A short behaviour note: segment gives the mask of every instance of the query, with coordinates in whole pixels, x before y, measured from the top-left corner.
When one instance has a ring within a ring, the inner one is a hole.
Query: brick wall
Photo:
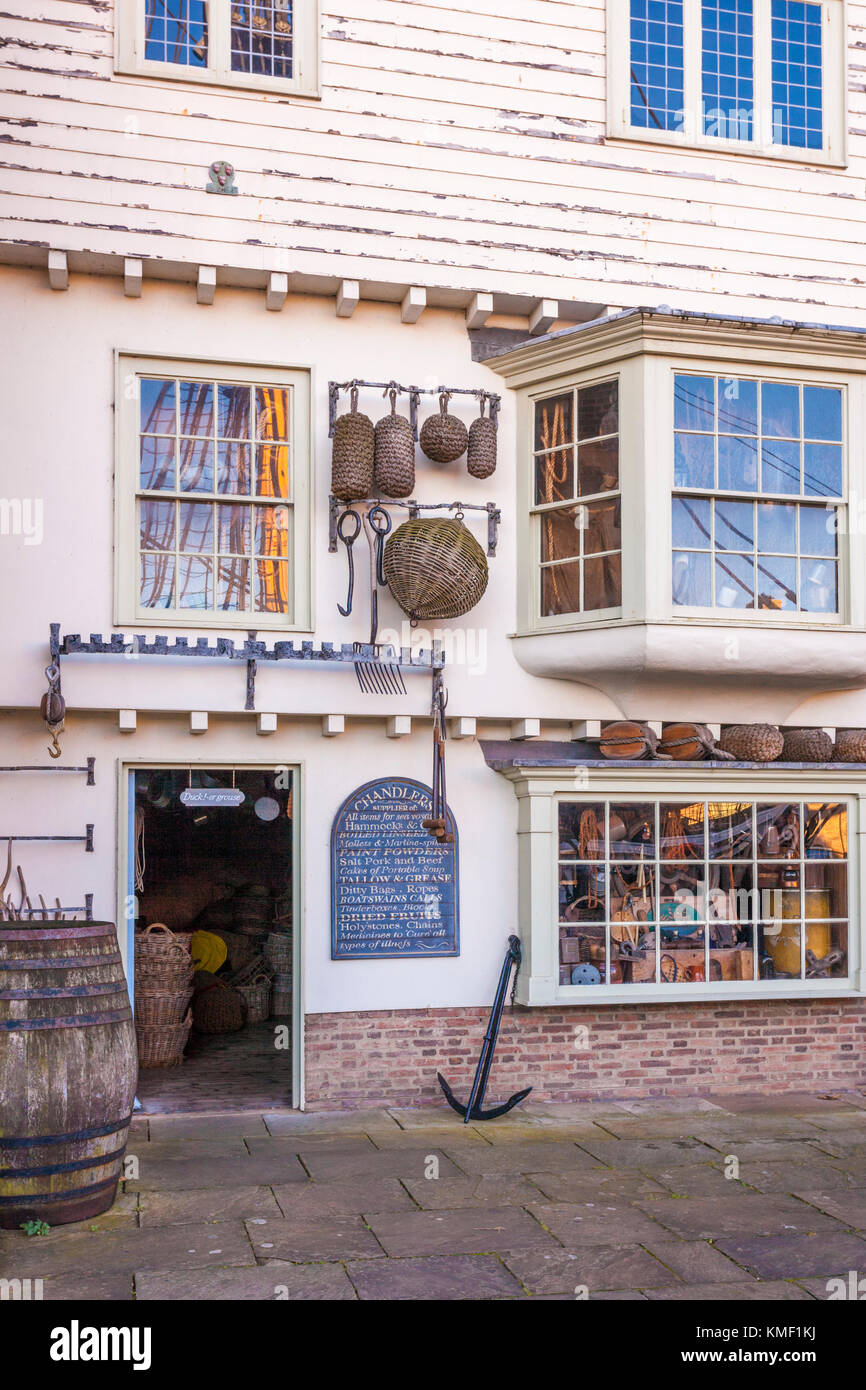
[[[488,1092],[490,1105],[531,1083],[539,1100],[627,1099],[734,1092],[842,1088],[866,1083],[866,1003],[856,999],[608,1007],[594,1010],[556,1007],[505,1011]],[[440,1069],[461,1098],[467,1098],[489,1011],[486,1007],[437,1010],[397,1010],[308,1015],[306,1019],[306,1098],[310,1109],[351,1108],[373,1105],[428,1105],[442,1100],[435,1074]]]

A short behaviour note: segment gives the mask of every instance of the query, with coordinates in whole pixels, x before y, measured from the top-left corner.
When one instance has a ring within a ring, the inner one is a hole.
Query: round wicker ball
[[[777,727],[766,724],[746,724],[742,725],[729,726],[723,730],[718,746],[724,751],[732,754],[736,761],[770,762],[779,758],[784,748],[784,738]]]
[[[850,763],[866,763],[866,729],[851,728],[853,729],[838,729],[836,733],[834,757],[835,761]]]
[[[440,414],[428,417],[423,423],[420,433],[420,442],[422,450],[431,461],[441,464],[449,464],[459,458],[466,451],[468,443],[468,434],[465,426],[459,418],[447,412],[448,394],[443,392],[440,396]]]
[[[414,620],[457,618],[470,611],[482,598],[488,583],[488,564],[483,550],[460,519],[414,518],[400,525],[385,545],[383,565],[388,586],[400,607]]]
[[[415,442],[412,428],[408,418],[395,413],[395,398],[392,397],[390,415],[386,415],[376,423],[374,443],[374,487],[377,495],[392,498],[410,497],[415,485]]]
[[[346,501],[369,497],[373,489],[374,465],[374,427],[369,417],[357,410],[358,391],[353,389],[351,395],[351,411],[337,418],[334,427],[332,451],[332,492],[338,499]]]
[[[788,762],[805,762],[824,763],[832,760],[834,749],[833,739],[823,729],[817,728],[807,728],[785,732],[782,759]]]
[[[482,414],[471,423],[468,434],[467,468],[470,475],[484,480],[495,472],[497,460],[497,432],[495,422]]]

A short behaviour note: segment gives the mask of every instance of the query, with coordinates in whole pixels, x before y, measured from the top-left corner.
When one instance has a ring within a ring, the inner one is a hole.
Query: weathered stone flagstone
[[[596,1160],[572,1143],[561,1143],[546,1140],[532,1143],[520,1142],[478,1146],[462,1149],[449,1149],[447,1140],[442,1142],[443,1151],[451,1154],[458,1165],[466,1174],[503,1173],[516,1175],[535,1170],[553,1172],[592,1172],[598,1167]]]
[[[271,1216],[278,1217],[282,1214],[272,1191],[268,1186],[224,1187],[176,1192],[157,1192],[145,1191],[138,1194],[140,1208],[139,1219],[142,1227],[177,1225],[201,1222],[219,1223]]]
[[[263,1126],[273,1136],[313,1133],[323,1135],[327,1133],[372,1134],[379,1130],[386,1132],[400,1130],[397,1121],[385,1108],[349,1111],[265,1112],[261,1117]],[[428,1111],[417,1111],[421,1115],[428,1115]]]
[[[149,1142],[130,1142],[127,1148],[127,1157],[136,1156],[141,1164],[172,1159],[191,1160],[218,1158],[239,1159],[247,1157],[249,1152],[244,1139],[240,1136],[218,1138],[210,1137],[181,1139],[160,1137]]]
[[[395,1257],[447,1253],[486,1253],[519,1248],[558,1248],[556,1241],[525,1210],[511,1207],[494,1208],[464,1208],[447,1212],[425,1211],[403,1214],[370,1214],[367,1221],[387,1254]]]
[[[186,1115],[153,1115],[148,1117],[150,1141],[165,1140],[224,1139],[230,1137],[250,1137],[267,1134],[264,1118],[257,1111],[242,1114]]]
[[[779,1162],[800,1163],[824,1159],[829,1156],[829,1136],[823,1136],[817,1133],[810,1139],[774,1141],[770,1139],[737,1139],[721,1131],[705,1131],[702,1137],[704,1142],[718,1153],[719,1158],[729,1155],[735,1155],[742,1165],[748,1162]]]
[[[404,1180],[404,1185],[416,1203],[424,1209],[437,1210],[465,1207],[520,1206],[539,1201],[542,1195],[538,1188],[521,1176],[512,1176],[497,1174],[485,1174],[476,1176],[447,1176],[436,1179]]]
[[[139,1179],[127,1181],[127,1191],[177,1191],[215,1187],[245,1186],[306,1181],[307,1175],[294,1153],[290,1150],[284,1154],[256,1158],[250,1155],[234,1158],[170,1159],[150,1161],[144,1155],[141,1159]]]
[[[366,1135],[329,1134],[324,1136],[287,1136],[255,1138],[246,1141],[248,1153],[255,1158],[287,1159],[302,1150],[306,1152],[321,1151],[349,1156],[375,1153],[377,1149],[372,1140]]]
[[[701,1161],[693,1165],[681,1165],[653,1171],[652,1175],[663,1188],[666,1194],[674,1194],[679,1197],[705,1197],[729,1200],[749,1193],[751,1189],[740,1180],[726,1178],[722,1159],[720,1154],[715,1164]]]
[[[660,1199],[640,1203],[641,1208],[674,1234],[684,1239],[714,1239],[723,1234],[743,1232],[758,1235],[778,1233],[789,1235],[829,1229],[840,1229],[838,1224],[824,1214],[789,1196],[764,1196],[760,1194],[743,1194],[737,1200],[708,1198]]]
[[[285,1260],[294,1262],[337,1261],[359,1257],[380,1258],[384,1254],[381,1247],[360,1216],[348,1215],[329,1217],[310,1217],[293,1214],[291,1218],[269,1219],[261,1224],[246,1222],[246,1228],[257,1258]]]
[[[44,1279],[42,1295],[44,1301],[64,1302],[81,1300],[102,1302],[131,1301],[133,1297],[133,1275],[131,1271],[102,1275],[97,1274],[85,1276],[78,1274],[55,1275]]]
[[[463,1255],[437,1256],[432,1256],[349,1263],[346,1268],[361,1300],[478,1300],[522,1297],[524,1292],[520,1284],[495,1255]]]
[[[866,1231],[866,1189],[850,1188],[846,1190],[838,1190],[828,1193],[817,1191],[798,1191],[795,1195],[819,1210],[835,1218],[849,1228],[860,1231]]]
[[[823,1230],[813,1235],[723,1236],[714,1243],[738,1263],[762,1279],[791,1278],[802,1276],[846,1276],[849,1270],[866,1269],[866,1240],[846,1232],[838,1225],[836,1231]]]
[[[652,1301],[705,1301],[709,1302],[728,1301],[734,1302],[751,1301],[807,1301],[812,1296],[797,1284],[779,1281],[753,1282],[692,1285],[662,1290],[646,1290],[645,1297]]]
[[[664,1265],[688,1284],[742,1282],[743,1270],[707,1241],[675,1241],[652,1238],[645,1242],[646,1248]]]
[[[649,1242],[655,1239],[664,1239],[666,1232],[638,1207],[614,1203],[602,1197],[598,1202],[581,1204],[574,1203],[534,1204],[529,1209],[538,1221],[566,1246],[581,1245],[614,1245]]]
[[[540,1295],[561,1293],[576,1297],[581,1285],[593,1293],[599,1290],[632,1289],[660,1286],[669,1287],[680,1283],[679,1278],[639,1245],[623,1245],[610,1247],[589,1246],[579,1250],[522,1250],[505,1252],[502,1256],[504,1263],[531,1293]]]
[[[437,1159],[440,1175],[457,1174],[458,1168],[441,1150],[433,1147],[423,1148],[376,1150],[371,1146],[369,1150],[354,1150],[344,1151],[328,1148],[299,1148],[299,1157],[305,1169],[315,1181],[350,1181],[363,1176],[374,1177],[399,1177],[412,1178],[423,1177],[432,1157]]]
[[[774,1162],[762,1163],[751,1161],[740,1165],[741,1179],[759,1192],[772,1193],[798,1193],[803,1188],[822,1190],[857,1188],[857,1175],[846,1170],[842,1160],[834,1161],[828,1158],[818,1158],[807,1163]],[[861,1173],[859,1181],[866,1184],[866,1176]]]
[[[275,1262],[246,1269],[208,1270],[189,1271],[180,1286],[174,1271],[145,1271],[136,1273],[136,1301],[179,1300],[186,1301],[243,1300],[305,1301],[316,1300],[354,1300],[357,1296],[343,1267],[338,1264],[320,1264],[300,1265]]]
[[[630,1204],[644,1198],[667,1195],[667,1189],[639,1170],[595,1168],[574,1173],[568,1172],[557,1173],[541,1172],[526,1173],[526,1177],[544,1196],[554,1201],[571,1202],[582,1202],[606,1200],[612,1203]]]
[[[658,1167],[712,1161],[714,1154],[713,1150],[693,1139],[655,1139],[639,1140],[610,1138],[593,1141],[580,1141],[582,1148],[595,1158],[596,1162],[609,1166],[639,1167],[651,1173]]]
[[[412,1211],[417,1207],[398,1178],[389,1177],[381,1178],[362,1176],[354,1182],[311,1182],[274,1187],[273,1192],[283,1215],[289,1218],[298,1217],[357,1215],[373,1211]]]
[[[33,1238],[11,1232],[0,1241],[0,1263],[7,1277],[45,1277],[77,1271],[84,1277],[167,1265],[182,1270],[196,1268],[254,1264],[253,1252],[243,1225],[239,1221],[131,1231],[90,1232],[86,1226],[58,1228],[47,1237]]]

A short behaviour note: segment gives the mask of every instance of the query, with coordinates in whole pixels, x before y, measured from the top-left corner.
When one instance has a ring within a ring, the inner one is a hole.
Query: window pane
[[[184,491],[212,492],[214,484],[213,461],[213,444],[208,439],[180,439],[180,488]]]
[[[621,558],[619,554],[585,560],[584,591],[584,610],[594,611],[621,606]]]
[[[217,606],[221,611],[236,610],[245,611],[249,609],[249,561],[244,559],[220,559],[218,567],[217,592]]]
[[[149,500],[143,499],[140,504],[140,515],[139,524],[141,549],[145,551],[157,550],[162,551],[173,550],[175,545],[175,503]]]
[[[217,446],[219,463],[218,470],[218,491],[225,494],[248,495],[250,488],[250,448],[248,444],[220,442]]]
[[[218,505],[217,510],[217,549],[222,554],[248,555],[250,549],[251,527],[250,509],[242,505]]]
[[[258,0],[250,5],[231,0],[231,66],[233,71],[285,78],[292,77],[292,0]]]
[[[691,552],[674,552],[673,559],[672,586],[672,598],[675,605],[704,607],[711,606],[710,555]]]
[[[675,436],[675,485],[685,487],[712,488],[714,484],[714,440],[712,435],[687,434],[679,433]]]
[[[822,146],[822,66],[821,4],[804,4],[801,0],[771,0],[773,134],[774,143],[819,150]]]
[[[256,437],[261,440],[272,441],[284,441],[288,439],[289,419],[289,394],[286,389],[258,387],[256,391]]]
[[[540,518],[541,536],[541,553],[540,557],[542,561],[559,560],[578,556],[580,552],[580,532],[585,523],[585,507],[574,507],[567,509],[547,512]]]
[[[610,809],[610,857],[615,860],[625,860],[640,863],[645,860],[653,861],[655,854],[655,807],[653,803],[612,803]],[[614,878],[619,892],[625,892],[627,887],[615,871]],[[641,886],[636,877],[633,886]],[[650,872],[647,867],[644,874],[644,879]]]
[[[181,381],[179,385],[180,389],[180,434],[212,437],[214,428],[213,411],[213,388],[210,383],[188,382]]]
[[[715,422],[715,380],[711,377],[700,377],[684,375],[676,375],[674,381],[675,417],[675,428],[679,430],[713,431]]]
[[[258,559],[254,563],[255,587],[255,608],[257,612],[288,613],[288,567],[286,562]]]
[[[605,808],[603,803],[562,803],[559,808],[559,858],[566,859],[596,860],[605,858]]]
[[[140,400],[140,428],[143,433],[167,434],[174,435],[176,430],[176,405],[175,382],[171,380],[139,378]]]
[[[758,858],[775,859],[800,855],[800,808],[799,803],[758,804],[757,814]]]
[[[145,59],[198,67],[206,67],[208,33],[206,0],[145,0]]]
[[[803,391],[804,435],[807,439],[842,442],[842,393],[840,389],[804,386]]]
[[[581,445],[578,450],[579,470],[579,493],[583,495],[611,491],[619,487],[619,449],[617,437],[601,441]]]
[[[804,833],[805,857],[811,859],[838,859],[847,857],[848,843],[847,810],[843,803],[806,803],[805,808],[805,828]],[[834,916],[843,915],[833,912],[825,915]]]
[[[251,438],[250,387],[245,385],[218,385],[218,434],[222,437],[245,440]]]
[[[801,506],[799,510],[800,534],[800,550],[802,554],[835,557],[837,553],[837,539],[839,522],[838,509],[815,506]]]
[[[140,586],[139,597],[141,607],[163,609],[172,607],[175,572],[175,557],[173,553],[158,553],[151,552],[140,554]]]
[[[288,446],[283,444],[256,445],[256,469],[253,484],[253,490],[256,495],[287,498],[289,494],[289,455]]]
[[[752,134],[754,96],[752,0],[702,0],[702,88],[705,133],[733,140],[751,140]]]
[[[535,406],[535,450],[547,450],[556,448],[573,441],[573,396],[570,391],[557,396],[538,401]]]
[[[793,559],[785,559],[776,556],[758,561],[758,607],[762,609],[772,609],[780,611],[787,611],[797,608],[796,572],[797,562]]]
[[[682,123],[683,97],[683,0],[632,0],[630,14],[631,124],[638,127],[670,130],[679,129]]]
[[[800,567],[800,606],[803,611],[819,613],[833,613],[838,611],[838,582],[837,565],[833,560],[801,560]]]
[[[714,505],[715,515],[715,543],[717,549],[739,551],[751,551],[754,547],[754,508],[750,502],[716,501]]]
[[[212,582],[212,560],[206,556],[194,556],[182,555],[179,559],[179,581],[178,608],[202,610],[211,609],[213,605]]]
[[[706,548],[710,546],[711,504],[708,499],[674,497],[672,503],[672,525],[673,543],[675,547]]]
[[[190,552],[213,551],[213,507],[208,503],[179,503],[179,541],[178,548],[182,551]]]
[[[732,802],[709,802],[708,813],[709,854],[712,859],[749,859],[752,855],[752,803]]]
[[[792,555],[796,553],[796,508],[791,503],[758,503],[758,548],[760,552],[772,552]]]
[[[725,608],[754,608],[755,588],[755,563],[752,555],[740,555],[725,553],[723,557],[718,555],[715,562],[716,605]]]
[[[536,457],[536,502],[540,504],[574,498],[575,492],[573,449],[569,448]]]
[[[565,564],[547,567],[541,570],[541,616],[570,613],[580,612],[580,562],[573,562]]]
[[[173,489],[175,485],[175,438],[161,438],[153,436],[142,436],[140,440],[140,485],[142,489],[149,490]]]
[[[618,499],[610,502],[602,501],[591,503],[579,509],[583,514],[584,538],[584,554],[588,555],[602,552],[620,550],[622,541],[621,532],[620,503]]]
[[[761,490],[765,492],[786,493],[800,493],[800,445],[796,441],[774,440],[770,443],[764,443],[762,447],[762,463]]]
[[[618,381],[614,380],[578,389],[578,439],[585,440],[618,433]]]
[[[720,435],[718,441],[718,487],[723,490],[756,492],[758,483],[757,450],[757,440],[745,437]]]
[[[254,548],[256,554],[277,557],[285,557],[288,553],[288,536],[289,518],[288,507],[255,507],[254,512]]]
[[[764,436],[791,438],[797,439],[800,434],[799,401],[799,388],[794,384],[774,382],[761,382],[761,429]]]
[[[659,810],[660,839],[659,856],[662,860],[688,861],[703,858],[705,851],[705,810],[702,802],[683,802],[679,803],[661,803]]]
[[[840,497],[842,490],[842,446],[832,444],[806,443],[804,447],[804,490],[807,495]]]
[[[721,432],[742,435],[756,435],[758,431],[758,383],[752,380],[733,378],[718,378],[718,427]]]

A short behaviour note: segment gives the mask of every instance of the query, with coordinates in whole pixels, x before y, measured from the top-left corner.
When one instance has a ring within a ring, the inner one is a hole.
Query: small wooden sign
[[[449,809],[448,824],[455,841],[442,845],[421,824],[432,813],[431,789],[414,780],[394,777],[374,780],[356,789],[341,806],[333,823],[331,843],[332,893],[332,959],[438,957],[459,955],[459,897],[457,829]]]
[[[183,805],[196,807],[203,806],[222,806],[235,807],[241,805],[245,798],[245,794],[240,788],[185,788],[180,795],[180,800]]]

